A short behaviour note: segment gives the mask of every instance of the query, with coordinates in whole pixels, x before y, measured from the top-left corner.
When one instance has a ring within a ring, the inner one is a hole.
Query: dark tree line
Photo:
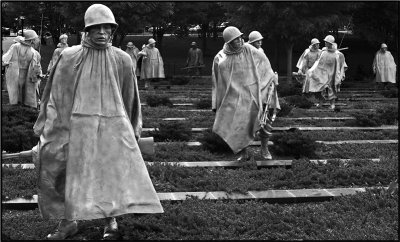
[[[399,2],[308,2],[190,2],[132,2],[124,1],[116,2],[102,2],[112,10],[119,25],[113,40],[113,45],[121,46],[127,33],[140,32],[147,26],[153,26],[153,37],[158,43],[158,48],[162,51],[163,36],[166,32],[175,33],[181,37],[187,37],[189,25],[201,25],[200,35],[203,52],[207,55],[207,33],[213,32],[213,37],[217,38],[217,25],[225,21],[240,28],[242,32],[247,33],[253,30],[259,30],[265,38],[275,40],[276,45],[285,45],[287,60],[287,74],[291,77],[292,55],[294,43],[301,41],[308,41],[315,36],[321,36],[329,32],[339,40],[338,29],[347,26],[356,34],[375,45],[384,41],[398,49],[398,24]],[[86,10],[93,2],[46,2],[2,2],[2,26],[21,28],[15,19],[21,16],[25,17],[24,26],[33,26],[38,32],[43,15],[44,29],[50,32],[53,37],[53,41],[56,43],[60,34],[72,29],[78,33],[78,43],[80,38],[79,32],[83,30],[84,24],[83,18]]]

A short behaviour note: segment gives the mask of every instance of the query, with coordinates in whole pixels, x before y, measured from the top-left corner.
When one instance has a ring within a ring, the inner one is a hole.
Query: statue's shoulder
[[[75,45],[73,46],[64,48],[61,52],[61,54],[65,57],[70,58],[68,57],[72,57],[74,56],[81,51],[82,51],[82,46],[80,45]]]
[[[110,47],[112,48],[114,55],[115,53],[115,57],[119,59],[124,63],[131,63],[132,60],[131,59],[130,55],[125,51],[119,48],[112,46]]]

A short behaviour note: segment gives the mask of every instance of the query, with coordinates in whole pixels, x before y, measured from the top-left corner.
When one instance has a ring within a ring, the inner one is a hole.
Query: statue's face
[[[60,38],[60,43],[67,44],[67,40],[69,39],[66,38],[62,38],[61,40]]]
[[[332,47],[332,44],[328,42],[325,42],[325,46],[329,49],[333,48]]]
[[[312,45],[312,49],[316,50],[319,49],[319,43],[314,44]]]
[[[262,42],[262,40],[257,40],[259,41],[256,41],[252,43],[254,47],[255,46],[257,49],[261,48]]]
[[[112,29],[110,24],[98,24],[100,25],[95,25],[90,27],[89,29],[88,36],[92,41],[94,43],[99,45],[103,45],[108,43],[110,41]]]
[[[236,38],[230,42],[230,45],[235,49],[236,49],[240,48],[243,44],[243,40],[241,36],[240,36]]]

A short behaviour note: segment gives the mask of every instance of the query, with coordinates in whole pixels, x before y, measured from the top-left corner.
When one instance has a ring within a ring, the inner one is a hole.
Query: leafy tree
[[[381,1],[383,2],[377,2],[359,3],[353,7],[352,11],[354,11],[353,20],[354,29],[354,33],[359,35],[364,38],[373,45],[377,46],[381,43],[385,42],[390,46],[396,46],[396,50],[399,39],[398,40],[399,26],[398,22],[399,20],[399,2]]]
[[[174,14],[174,10],[175,2],[146,2],[148,9],[148,11],[141,16],[140,21],[143,21],[143,23],[149,23],[153,28],[153,38],[157,41],[157,45],[162,53],[162,44],[163,36],[166,31],[169,27],[171,22],[172,15]]]
[[[221,3],[217,2],[182,2],[175,4],[174,13],[172,20],[174,24],[178,26],[182,29],[187,29],[189,25],[195,25],[200,24],[201,28],[200,32],[202,41],[202,50],[205,55],[207,51],[207,34],[212,30],[214,33],[214,38],[218,37],[217,36],[216,29],[217,24],[221,22],[225,19],[225,15]],[[212,27],[210,30],[210,25]]]
[[[292,52],[294,44],[300,40],[310,39],[319,36],[325,36],[330,32],[337,36],[337,32],[335,33],[342,22],[340,20],[344,18],[343,11],[347,7],[345,3],[335,2],[248,2],[244,3],[240,2],[236,2],[232,3],[224,2],[223,5],[227,12],[228,20],[245,32],[249,32],[253,30],[258,30],[267,38],[277,39],[279,42],[284,44],[286,48],[287,64],[287,75],[289,80],[291,80],[292,66]]]

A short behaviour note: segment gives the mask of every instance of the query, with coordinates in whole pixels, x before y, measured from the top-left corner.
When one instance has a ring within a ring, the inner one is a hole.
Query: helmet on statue
[[[149,46],[150,45],[156,43],[156,41],[152,38],[151,37],[148,41]]]
[[[318,44],[320,43],[318,39],[317,38],[313,38],[311,41],[311,45]]]
[[[324,40],[324,41],[329,43],[332,44],[335,42],[335,38],[331,35],[327,35]]]
[[[249,35],[249,42],[247,43],[252,43],[263,39],[263,37],[260,32],[256,31],[252,31]]]
[[[233,26],[228,26],[230,27],[226,27],[223,32],[223,38],[226,44],[227,43],[228,43],[244,34],[240,32],[239,29]]]
[[[59,40],[66,39],[68,39],[68,35],[64,34],[62,34],[59,38]]]
[[[102,24],[109,24],[116,28],[119,25],[115,22],[115,18],[111,10],[106,6],[102,4],[93,4],[86,10],[84,18],[85,26],[84,30],[87,31],[87,28],[91,26]]]
[[[25,41],[34,39],[38,38],[38,37],[37,33],[33,30],[29,29],[30,30],[25,30],[23,34],[24,34]]]

